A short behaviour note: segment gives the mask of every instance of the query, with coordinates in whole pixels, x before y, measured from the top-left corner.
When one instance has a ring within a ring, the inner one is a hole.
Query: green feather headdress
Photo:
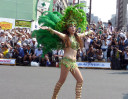
[[[77,28],[81,28],[81,32],[84,32],[86,30],[87,22],[86,18],[86,14],[82,9],[78,9],[78,7],[84,7],[86,6],[82,3],[80,4],[78,4],[74,6],[68,6],[64,11],[64,15],[61,20],[61,21],[58,22],[56,26],[56,29],[62,32],[63,31],[67,29],[69,23],[70,24],[73,22],[76,24]]]

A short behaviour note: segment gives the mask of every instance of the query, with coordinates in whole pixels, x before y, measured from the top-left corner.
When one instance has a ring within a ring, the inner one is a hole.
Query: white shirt
[[[108,33],[112,34],[112,31],[114,31],[114,28],[111,26],[107,28]]]
[[[57,54],[57,50],[52,50],[53,55],[56,55]]]
[[[102,40],[102,44],[101,48],[103,48],[107,49],[108,48],[107,41],[106,42],[106,46],[105,44],[105,40]]]
[[[87,38],[84,44],[85,44],[85,48],[86,50],[89,49],[89,45],[91,40],[90,38]]]
[[[111,40],[107,40],[106,44],[107,43],[108,46],[111,42]]]
[[[0,44],[2,42],[6,42],[6,37],[1,36],[0,39]]]
[[[31,46],[32,47],[37,48],[38,43],[36,41],[34,45],[33,43],[32,40],[30,44]]]
[[[62,55],[63,57],[64,53],[64,50],[59,50],[58,53],[58,55]]]

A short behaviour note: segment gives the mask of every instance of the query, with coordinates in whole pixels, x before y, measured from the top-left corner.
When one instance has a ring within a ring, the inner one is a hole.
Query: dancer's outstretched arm
[[[89,34],[93,33],[93,31],[88,31],[90,32],[78,33],[78,35],[81,39],[82,38]]]
[[[66,35],[58,31],[54,30],[49,27],[45,26],[41,26],[43,27],[40,27],[40,29],[51,31],[49,32],[57,35],[62,39],[64,40],[66,37]]]

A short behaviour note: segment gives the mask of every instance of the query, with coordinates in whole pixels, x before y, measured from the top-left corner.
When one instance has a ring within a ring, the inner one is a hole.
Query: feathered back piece
[[[32,34],[32,37],[36,37],[38,44],[39,45],[40,43],[43,47],[43,56],[49,52],[54,49],[61,49],[62,47],[62,40],[56,35],[51,34],[49,31],[40,29],[38,30],[34,30]],[[43,13],[42,14],[39,18],[38,23],[43,26],[47,26],[53,28],[51,29],[55,29],[55,27],[58,21],[59,22],[61,19],[62,15],[58,12],[51,12],[47,11]]]
[[[81,28],[81,32],[82,32],[86,30],[87,21],[86,20],[86,16],[85,12],[81,9],[77,9],[77,7],[84,7],[84,5],[83,4],[79,4],[75,6],[69,6],[64,10],[64,14],[63,16],[58,12],[51,12],[47,11],[43,13],[42,14],[39,18],[38,24],[39,22],[40,26],[42,23],[42,26],[46,26],[51,27],[51,28],[60,32],[62,32],[67,29],[69,24],[75,23],[77,27],[77,28]],[[49,31],[40,29],[38,30],[33,31],[32,36],[32,37],[36,37],[38,44],[42,44],[43,48],[43,56],[47,53],[55,49],[62,49],[63,47],[62,40],[56,35],[51,34]]]

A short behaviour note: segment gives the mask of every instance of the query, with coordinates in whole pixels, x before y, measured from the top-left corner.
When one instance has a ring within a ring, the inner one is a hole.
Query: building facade
[[[30,28],[32,31],[33,27],[33,24],[34,22],[37,18],[37,0],[0,0],[0,25],[2,28],[3,29],[12,29],[17,27]],[[8,27],[4,27],[6,26],[8,25]],[[9,21],[12,20],[14,21]]]
[[[126,24],[127,20],[127,8],[128,0],[117,0],[116,14],[116,25],[118,30],[121,30],[122,29],[126,31],[127,22]]]
[[[36,10],[37,0],[0,0],[0,17],[5,18],[19,19],[22,20],[35,20],[36,18]]]
[[[53,11],[57,11],[61,13],[63,13],[63,11],[68,5],[68,0],[53,0]]]

